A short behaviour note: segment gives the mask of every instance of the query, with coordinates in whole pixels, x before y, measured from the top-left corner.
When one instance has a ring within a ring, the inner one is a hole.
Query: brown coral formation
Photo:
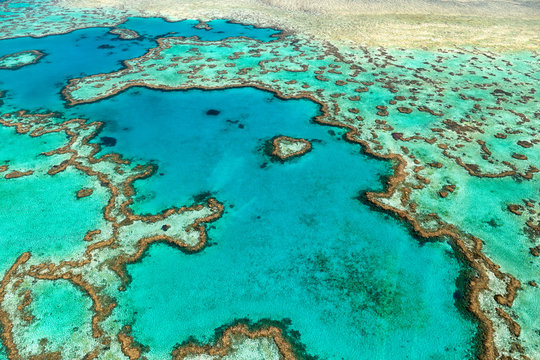
[[[126,325],[122,328],[121,332],[118,333],[117,338],[121,345],[121,349],[124,354],[131,360],[135,360],[140,359],[141,355],[141,346],[135,343],[131,335],[131,327]]]
[[[290,344],[285,338],[282,333],[282,330],[274,326],[270,326],[257,330],[250,330],[247,325],[239,324],[225,330],[220,339],[214,346],[201,346],[196,344],[190,343],[181,346],[173,351],[173,359],[183,359],[187,356],[196,354],[214,356],[225,356],[229,350],[232,344],[232,338],[235,336],[243,336],[252,339],[260,337],[272,338],[277,346],[283,360],[292,360],[296,359],[293,352]]]
[[[129,29],[115,27],[108,32],[115,35],[118,35],[120,39],[127,40],[131,40],[138,39],[140,36],[137,32]]]
[[[80,190],[76,193],[76,194],[77,199],[79,199],[90,196],[93,192],[93,189],[88,188],[84,188]]]
[[[272,139],[272,150],[271,155],[283,161],[306,154],[307,152],[311,151],[312,147],[311,143],[308,140],[300,138],[293,138],[286,136],[277,136]]]
[[[9,173],[4,176],[5,179],[13,179],[26,176],[32,175],[34,172],[33,170],[30,170],[26,171],[13,171]]]

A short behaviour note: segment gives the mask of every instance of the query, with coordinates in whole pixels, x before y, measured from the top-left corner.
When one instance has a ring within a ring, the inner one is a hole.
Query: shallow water
[[[39,352],[40,340],[47,339],[48,345],[54,348],[64,347],[73,349],[74,353],[78,348],[85,348],[86,344],[94,340],[87,335],[91,333],[91,327],[87,319],[92,316],[91,309],[92,304],[89,298],[85,296],[74,286],[66,280],[56,281],[38,281],[34,286],[33,294],[36,294],[27,311],[35,317],[33,322],[19,335],[18,341],[24,343],[29,348],[33,348],[35,352]]]
[[[82,254],[87,245],[82,240],[87,231],[99,228],[102,222],[102,208],[106,201],[106,195],[101,191],[97,192],[90,197],[76,200],[76,192],[90,183],[89,179],[82,174],[70,170],[53,176],[46,175],[33,175],[7,181],[3,179],[0,189],[1,206],[0,211],[0,241],[2,245],[0,249],[0,271],[4,274],[22,252],[30,251],[34,257],[47,261],[66,258],[73,254],[78,253]]]

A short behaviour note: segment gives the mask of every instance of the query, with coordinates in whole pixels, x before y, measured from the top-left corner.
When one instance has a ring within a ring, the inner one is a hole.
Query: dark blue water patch
[[[275,40],[280,31],[269,28],[261,28],[250,25],[235,23],[221,19],[208,22],[210,29],[200,29],[195,27],[199,22],[195,20],[187,20],[174,22],[170,22],[162,18],[153,18],[132,17],[117,27],[135,31],[143,37],[150,38],[173,36],[181,36],[186,37],[197,36],[200,40],[207,41],[218,41],[230,37],[247,37],[262,41],[270,41]]]
[[[112,137],[105,136],[101,136],[103,137],[100,137],[100,145],[103,146],[109,146],[107,147],[115,146],[116,144],[116,139]]]
[[[213,109],[209,109],[206,113],[206,115],[212,116],[216,116],[220,114],[220,111],[218,110]]]
[[[474,357],[471,342],[475,333],[475,325],[454,307],[455,282],[460,268],[447,243],[420,245],[397,220],[371,210],[356,199],[359,193],[368,189],[381,190],[380,177],[390,173],[390,164],[361,155],[361,147],[342,141],[343,130],[314,124],[310,119],[321,111],[316,103],[306,100],[282,100],[270,93],[251,88],[219,90],[161,91],[132,87],[123,93],[96,103],[74,106],[83,115],[107,124],[100,135],[117,139],[115,146],[104,149],[102,153],[117,151],[140,162],[151,161],[159,167],[154,176],[135,183],[137,193],[133,209],[138,213],[156,213],[169,206],[182,206],[214,196],[225,204],[225,215],[209,227],[210,245],[202,251],[190,256],[163,244],[152,246],[142,261],[128,266],[132,281],[126,292],[121,293],[115,314],[122,323],[132,324],[134,339],[149,346],[153,358],[166,357],[174,345],[194,336],[198,341],[210,342],[216,328],[242,317],[257,322],[263,319],[290,320],[291,329],[298,331],[307,351],[324,359],[425,358],[464,359]],[[308,154],[283,163],[271,162],[264,152],[265,141],[279,134],[305,138],[312,142],[314,148]]]

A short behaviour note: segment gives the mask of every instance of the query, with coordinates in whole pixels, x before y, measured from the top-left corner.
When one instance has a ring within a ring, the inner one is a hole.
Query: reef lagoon
[[[470,47],[432,49],[364,47],[226,19],[177,21],[128,10],[71,8],[47,0],[24,2],[0,1],[0,340],[0,359],[462,359],[535,358],[540,355],[539,290],[540,220],[538,84],[540,80],[539,51],[522,50],[502,53]]]

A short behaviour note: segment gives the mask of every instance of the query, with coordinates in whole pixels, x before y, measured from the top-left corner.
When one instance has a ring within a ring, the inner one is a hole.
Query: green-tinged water
[[[1,178],[0,198],[3,205],[0,209],[0,238],[2,243],[0,269],[3,274],[21,253],[28,251],[43,261],[62,259],[73,253],[83,252],[86,247],[82,239],[87,231],[99,228],[102,224],[102,208],[106,202],[107,195],[83,174],[73,169],[53,176],[45,174],[58,160],[66,157],[59,154],[56,159],[42,154],[63,146],[66,140],[65,133],[52,133],[33,138],[27,135],[16,134],[14,128],[0,127],[0,135],[3,139],[0,155],[2,165],[7,165],[7,170],[2,173],[2,177],[14,171],[35,171],[32,175],[9,179]],[[80,189],[87,187],[96,188],[91,197],[77,199],[76,194]]]
[[[64,348],[74,354],[78,353],[82,350],[88,352],[95,340],[89,336],[92,330],[87,318],[92,316],[91,310],[92,302],[86,297],[74,286],[65,280],[49,281],[44,280],[32,285],[32,292],[33,296],[31,304],[24,311],[26,316],[33,317],[20,333],[16,334],[16,341],[25,345],[32,353],[39,353],[46,347],[53,350]]]
[[[82,253],[87,246],[82,240],[87,231],[99,228],[102,222],[101,212],[106,198],[104,193],[99,191],[86,198],[76,199],[76,192],[90,183],[86,177],[73,171],[69,171],[53,176],[47,175],[34,175],[7,181],[3,179],[0,194],[4,206],[0,210],[0,236],[4,245],[0,250],[2,261],[1,266],[2,272],[6,271],[21,253],[28,251],[43,261],[60,260],[74,253]]]

